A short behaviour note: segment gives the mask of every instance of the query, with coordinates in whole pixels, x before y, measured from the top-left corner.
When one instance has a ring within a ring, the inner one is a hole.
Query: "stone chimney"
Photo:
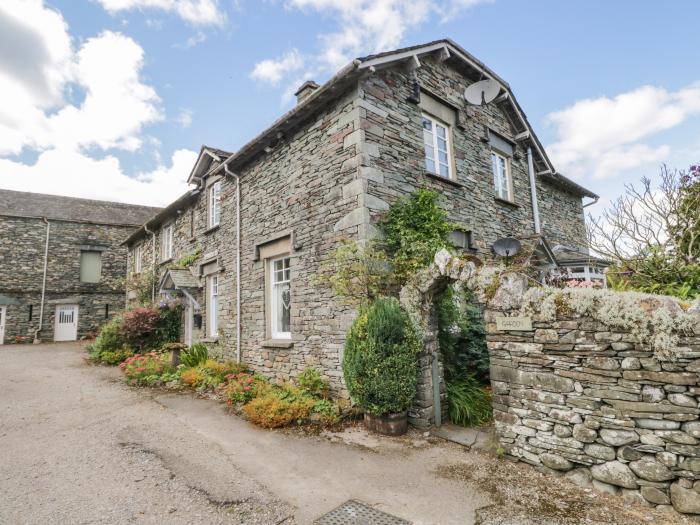
[[[297,98],[297,104],[301,103],[319,88],[318,84],[312,80],[307,80],[302,84],[296,92],[295,95]]]

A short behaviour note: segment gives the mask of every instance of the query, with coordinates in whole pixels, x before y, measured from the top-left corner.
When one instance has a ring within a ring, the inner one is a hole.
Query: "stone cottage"
[[[18,342],[75,340],[97,330],[105,321],[124,308],[124,279],[126,268],[127,253],[121,242],[159,208],[5,190],[0,190],[0,344]]]
[[[204,146],[188,180],[194,188],[147,222],[129,237],[129,273],[157,273],[158,293],[181,297],[186,305],[184,341],[205,340],[220,353],[244,361],[267,376],[288,379],[310,365],[323,369],[335,389],[342,390],[342,347],[355,310],[332,295],[322,268],[342,239],[364,241],[377,235],[376,220],[393,202],[421,187],[438,191],[449,216],[460,228],[454,234],[455,245],[478,256],[489,254],[494,241],[503,237],[539,237],[545,257],[555,264],[553,247],[564,246],[570,251],[585,252],[584,206],[598,197],[556,171],[507,83],[450,39],[355,59],[322,86],[310,81],[299,87],[297,105],[234,154]],[[484,78],[495,81],[499,94],[489,104],[469,105],[464,97],[465,88]]]

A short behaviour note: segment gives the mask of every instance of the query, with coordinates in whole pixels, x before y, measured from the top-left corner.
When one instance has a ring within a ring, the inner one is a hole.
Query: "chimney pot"
[[[296,92],[295,95],[297,98],[297,104],[301,103],[319,88],[319,85],[315,81],[311,80],[307,80],[302,84]]]

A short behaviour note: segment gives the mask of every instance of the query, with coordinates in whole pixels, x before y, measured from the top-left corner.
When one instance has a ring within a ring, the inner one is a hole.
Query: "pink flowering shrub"
[[[569,288],[581,288],[585,289],[602,288],[602,283],[598,281],[587,281],[583,280],[571,279],[564,282],[564,287]]]
[[[270,387],[269,383],[262,377],[245,372],[234,374],[230,374],[226,376],[226,383],[220,388],[220,392],[229,405],[239,403],[247,402],[261,394],[265,389]]]
[[[164,374],[172,371],[168,355],[156,353],[138,354],[128,358],[119,365],[120,370],[124,373],[125,377],[129,382],[137,384],[149,384],[159,380]]]

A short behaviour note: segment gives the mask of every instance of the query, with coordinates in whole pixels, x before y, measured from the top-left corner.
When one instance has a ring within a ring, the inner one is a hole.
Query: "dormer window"
[[[210,186],[208,190],[208,227],[211,228],[218,226],[220,224],[221,206],[221,181],[217,181]]]

